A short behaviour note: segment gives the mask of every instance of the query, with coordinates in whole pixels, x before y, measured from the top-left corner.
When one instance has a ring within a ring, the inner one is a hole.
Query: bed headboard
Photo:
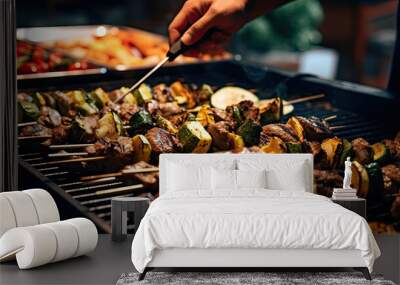
[[[267,165],[271,165],[282,162],[287,163],[304,162],[304,175],[308,180],[306,192],[313,192],[313,158],[312,154],[265,154],[261,153],[245,154],[182,154],[175,153],[171,154],[161,154],[159,160],[160,177],[159,180],[159,191],[161,195],[167,192],[169,163],[188,164],[195,166],[205,166],[220,163],[235,163],[241,159],[248,161],[254,160],[257,164],[264,163]]]

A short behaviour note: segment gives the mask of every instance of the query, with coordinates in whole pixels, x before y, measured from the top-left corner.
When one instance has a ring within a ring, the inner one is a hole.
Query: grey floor
[[[109,235],[99,235],[99,243],[95,251],[87,256],[80,257],[28,270],[19,270],[15,262],[0,264],[0,285],[32,284],[34,285],[51,284],[115,284],[122,273],[134,272],[134,268],[131,262],[130,255],[130,250],[132,237],[129,237],[126,241],[119,243],[112,242]],[[400,285],[400,234],[393,236],[377,236],[376,238],[382,253],[382,257],[377,260],[375,265],[374,272],[384,275],[385,279],[391,280]]]
[[[110,235],[99,235],[99,242],[96,250],[87,256],[78,257],[73,259],[47,265],[33,269],[25,270],[19,270],[15,262],[0,264],[0,285],[29,284],[36,285],[42,284],[115,284],[122,273],[135,271],[131,261],[130,256],[132,236],[122,243],[115,243],[111,241]]]

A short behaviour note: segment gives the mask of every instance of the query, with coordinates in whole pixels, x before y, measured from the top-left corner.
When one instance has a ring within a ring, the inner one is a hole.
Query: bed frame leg
[[[356,269],[354,270],[360,271],[362,272],[366,280],[372,280],[370,273],[367,267],[358,267],[353,269]]]
[[[139,274],[138,281],[142,281],[145,277],[147,272],[148,272],[148,270],[146,267],[143,272]]]

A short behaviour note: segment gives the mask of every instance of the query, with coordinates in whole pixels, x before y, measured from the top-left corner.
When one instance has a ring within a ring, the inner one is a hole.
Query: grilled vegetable
[[[107,105],[110,101],[110,99],[107,93],[101,88],[98,88],[96,89],[90,93],[90,96],[94,102],[96,106],[100,109],[101,109]]]
[[[42,106],[46,106],[46,101],[42,94],[38,92],[35,92],[32,96],[36,105],[40,107]]]
[[[115,114],[112,113],[114,112],[108,112],[98,121],[99,127],[96,131],[96,136],[99,138],[106,138],[111,140],[115,140],[117,139],[119,135],[119,131],[121,128],[121,126],[118,126],[120,122],[116,122],[115,119]]]
[[[97,108],[94,104],[90,104],[86,101],[85,94],[83,91],[79,90],[75,90],[73,91],[67,92],[66,94],[72,101],[76,110],[82,115],[84,116],[88,116],[96,114],[99,110]]]
[[[276,137],[271,137],[267,143],[261,147],[261,151],[267,153],[273,153],[277,154],[282,153],[286,153],[287,149],[285,144],[280,138]]]
[[[205,127],[211,124],[215,123],[213,114],[211,113],[209,105],[202,105],[200,109],[197,114],[196,119],[198,121]]]
[[[135,90],[133,94],[136,100],[137,104],[142,105],[152,100],[152,93],[151,88],[147,85],[143,83]]]
[[[282,100],[278,97],[273,99],[264,101],[259,103],[260,113],[260,122],[263,126],[264,125],[272,123],[277,122],[279,121],[283,113],[283,107]]]
[[[301,142],[303,142],[305,138],[305,133],[304,129],[302,125],[297,117],[293,116],[288,120],[287,124],[291,126],[295,132],[298,138]]]
[[[181,82],[180,81],[176,81],[170,86],[171,92],[172,95],[179,105],[185,104],[188,109],[193,108],[197,105],[193,97],[191,90]]]
[[[167,119],[161,116],[162,115],[157,115],[156,120],[156,125],[161,128],[166,130],[173,134],[177,134],[178,133],[178,129]]]
[[[134,149],[134,161],[137,162],[142,161],[149,162],[151,158],[151,151],[152,151],[150,143],[144,135],[137,135],[132,138]]]
[[[235,106],[232,106],[232,116],[234,120],[235,121],[237,126],[239,126],[243,123],[243,119],[240,111],[237,105],[233,105]]]
[[[351,157],[352,155],[352,146],[350,142],[346,139],[343,139],[343,149],[342,153],[340,157],[340,161],[339,164],[340,166],[344,166],[344,162],[346,161],[347,157]]]
[[[262,130],[262,127],[258,124],[252,120],[247,120],[237,129],[237,134],[241,136],[246,146],[249,146],[258,145],[260,140],[260,134]]]
[[[293,141],[291,142],[286,142],[286,146],[288,154],[289,153],[302,153],[303,149],[302,147],[302,143],[301,142],[297,142]]]
[[[386,146],[382,143],[376,143],[371,146],[374,154],[373,155],[373,160],[378,163],[382,165],[386,164],[390,159],[390,152]]]
[[[18,115],[19,121],[30,120],[36,120],[38,119],[40,115],[40,111],[38,107],[35,103],[26,101],[19,101],[18,104]]]
[[[369,190],[369,178],[368,173],[363,165],[356,161],[352,161],[352,178],[351,187],[358,189],[357,193],[359,197],[361,197],[366,198],[368,194]]]
[[[210,135],[199,122],[195,121],[189,121],[184,124],[179,131],[178,136],[180,142],[183,146],[183,150],[186,152],[201,153],[207,153],[212,143],[212,139]]]
[[[51,94],[45,93],[41,93],[46,102],[46,105],[54,109],[57,107],[57,103],[53,96],[49,95]]]
[[[243,138],[239,135],[233,133],[229,133],[229,138],[232,145],[232,152],[237,153],[241,152],[245,148],[245,144]]]
[[[133,104],[137,104],[137,103],[136,99],[132,93],[130,93],[126,95],[123,100],[123,103]],[[123,87],[119,89],[112,92],[116,94],[116,98],[115,99],[124,94],[126,94],[127,91],[128,93],[129,88],[125,87]],[[114,100],[114,99],[115,98],[111,99]]]
[[[119,136],[124,136],[126,134],[125,130],[123,126],[123,123],[120,117],[119,116],[116,112],[112,112],[113,117],[115,124],[117,132]]]
[[[208,84],[203,84],[200,88],[198,92],[198,94],[200,101],[208,101],[214,92],[213,91],[211,87],[212,86],[206,85]]]
[[[134,134],[144,133],[147,130],[153,127],[153,124],[151,116],[146,110],[142,109],[137,112],[131,117],[130,122],[131,129],[130,130],[131,135]]]
[[[211,97],[211,105],[214,107],[225,110],[227,106],[235,105],[243,101],[248,100],[254,102],[252,103],[257,103],[259,100],[257,96],[251,92],[245,89],[237,87],[233,87],[229,86],[230,87],[224,87],[215,92]]]
[[[369,182],[369,187],[368,196],[369,206],[372,206],[371,203],[379,203],[379,201],[382,201],[384,192],[384,184],[382,172],[381,168],[377,162],[373,162],[365,166],[365,168],[368,174]]]
[[[339,164],[341,155],[343,150],[343,144],[342,142],[339,138],[335,137],[333,138],[326,139],[321,143],[321,147],[325,154],[326,154],[326,158],[328,166],[333,169]]]

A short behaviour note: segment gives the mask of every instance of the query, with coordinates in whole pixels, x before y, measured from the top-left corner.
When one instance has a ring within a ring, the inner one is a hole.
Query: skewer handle
[[[288,101],[285,103],[283,103],[284,107],[286,105],[291,105],[304,102],[318,99],[326,97],[325,96],[325,94],[320,94],[318,95],[307,96],[305,97],[296,99]]]

